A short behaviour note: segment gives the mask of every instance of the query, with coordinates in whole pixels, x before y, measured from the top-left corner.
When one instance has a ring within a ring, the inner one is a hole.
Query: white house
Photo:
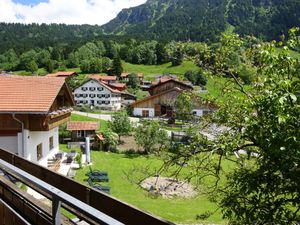
[[[76,104],[77,105],[81,106],[83,105],[94,106],[105,109],[110,110],[120,110],[121,108],[122,97],[121,96],[121,92],[115,89],[113,89],[106,84],[98,80],[94,79],[89,79],[79,87],[74,90],[73,93]]]
[[[74,102],[70,91],[65,82],[65,78],[41,77],[15,76],[0,76],[0,148],[4,149],[19,155],[27,159],[47,167],[47,159],[55,154],[59,151],[59,137],[58,126],[69,120]]]

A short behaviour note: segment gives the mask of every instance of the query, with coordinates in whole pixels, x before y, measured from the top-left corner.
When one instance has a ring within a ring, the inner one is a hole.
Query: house
[[[117,77],[115,76],[111,76],[101,75],[93,74],[95,75],[90,75],[89,78],[97,80],[102,81],[102,82],[110,85],[110,84],[114,84],[117,83]]]
[[[150,96],[143,99],[135,102],[131,105],[133,109],[133,115],[140,117],[157,117],[161,116],[172,117],[174,113],[174,104],[179,94],[183,91],[179,88],[175,87],[173,88],[155,95]],[[202,116],[215,110],[216,107],[212,104],[202,103],[196,99],[194,99],[193,104],[193,115],[198,116]]]
[[[67,78],[72,77],[76,77],[78,74],[75,72],[56,72],[58,73],[54,73],[46,75],[48,77],[63,77]]]
[[[165,76],[159,77],[156,81],[152,83],[151,87],[148,89],[150,96],[143,99],[135,102],[131,104],[133,111],[133,116],[148,117],[154,117],[163,116],[172,117],[174,112],[174,104],[179,94],[183,91],[189,91],[189,92],[193,91],[193,86],[175,79],[176,78],[169,76]],[[201,116],[210,112],[214,110],[216,107],[210,104],[203,103],[198,99],[193,99],[193,114],[196,116]]]
[[[98,107],[107,110],[120,110],[121,108],[121,104],[122,98],[121,93],[119,90],[111,88],[107,84],[103,82],[98,79],[89,79],[80,86],[73,91],[74,98],[76,103],[76,105],[81,106],[85,105]]]
[[[194,88],[190,85],[183,82],[177,80],[173,78],[169,78],[161,78],[160,80],[153,82],[149,89],[148,90],[150,94],[151,95],[155,95],[166,91],[176,87],[182,90],[192,91],[193,89]]]
[[[24,158],[47,167],[47,159],[55,154],[59,151],[59,137],[58,127],[69,120],[74,102],[72,95],[65,81],[65,78],[42,77],[30,76],[0,76],[0,148],[5,149]]]
[[[99,122],[80,121],[72,121],[67,123],[67,130],[71,132],[71,140],[74,142],[84,142],[86,137],[91,137],[89,138],[94,139],[96,135],[96,131],[99,130]]]
[[[127,92],[123,92],[121,93],[122,99],[122,106],[126,106],[130,105],[136,101],[137,100],[136,96]]]
[[[128,82],[129,80],[129,74],[131,73],[122,73],[121,75],[121,79]],[[142,73],[137,73],[137,75],[141,82],[142,82],[142,81],[144,78],[144,74]]]
[[[144,91],[148,91],[152,84],[152,82],[147,80],[142,80],[141,83],[140,88]]]
[[[172,116],[172,110],[173,112],[172,106],[173,106],[176,99],[180,93],[182,91],[178,88],[175,88],[168,90],[155,95],[150,96],[138,101],[137,101],[131,105],[133,109],[133,114],[134,116],[145,117],[154,117],[161,116],[166,114],[170,116]]]

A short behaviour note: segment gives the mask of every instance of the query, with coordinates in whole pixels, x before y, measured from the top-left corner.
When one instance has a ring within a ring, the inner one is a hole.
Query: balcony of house
[[[95,224],[118,225],[124,224],[135,225],[147,224],[156,225],[171,225],[172,223],[158,218],[135,208],[104,193],[100,192],[93,188],[89,188],[73,180],[56,173],[4,150],[0,150],[0,167],[1,171],[0,178],[0,225],[42,225],[46,225],[77,224],[83,222],[90,224]],[[26,193],[23,188],[19,188],[21,184],[32,189],[40,195],[45,197],[45,201],[41,201]],[[62,208],[66,211],[73,214],[76,219],[70,219],[63,215],[61,210]]]

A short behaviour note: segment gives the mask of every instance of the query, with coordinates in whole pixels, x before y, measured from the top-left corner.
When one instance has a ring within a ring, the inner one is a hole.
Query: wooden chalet
[[[155,95],[171,89],[176,87],[182,90],[192,91],[193,89],[194,88],[190,85],[172,78],[163,78],[153,83],[152,84],[150,88],[148,90],[150,94],[151,95]]]
[[[47,158],[55,154],[59,151],[58,134],[58,126],[66,122],[70,119],[71,112],[74,105],[72,94],[65,82],[65,78],[16,76],[0,76],[0,148],[6,149],[27,159],[45,165],[47,164]]]
[[[146,117],[158,117],[164,115],[168,115],[166,116],[171,117],[173,113],[173,107],[176,100],[181,91],[181,89],[175,87],[173,88],[165,91],[158,94],[147,97],[141,100],[137,101],[131,105],[133,108],[133,113],[135,116]]]

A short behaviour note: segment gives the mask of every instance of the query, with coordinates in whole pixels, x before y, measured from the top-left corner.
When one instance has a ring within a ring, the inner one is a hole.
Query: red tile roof
[[[127,85],[123,83],[112,83],[114,84],[109,84],[107,85],[114,89],[116,89],[120,91],[122,91],[126,89]]]
[[[56,72],[58,73],[54,73],[46,75],[48,77],[67,77],[75,75],[77,75],[77,73],[75,72]]]
[[[99,124],[98,122],[94,122],[78,121],[71,121],[73,122],[68,122],[67,125],[67,130],[70,131],[81,131],[79,130],[89,131],[98,130],[99,128]]]
[[[115,76],[98,75],[94,74],[96,75],[90,75],[89,78],[96,79],[103,81],[116,81],[117,79],[117,77]]]
[[[47,113],[52,105],[57,96],[59,92],[65,84],[65,79],[63,78],[44,77],[30,76],[12,76],[0,76],[0,112],[11,112],[34,113]]]

